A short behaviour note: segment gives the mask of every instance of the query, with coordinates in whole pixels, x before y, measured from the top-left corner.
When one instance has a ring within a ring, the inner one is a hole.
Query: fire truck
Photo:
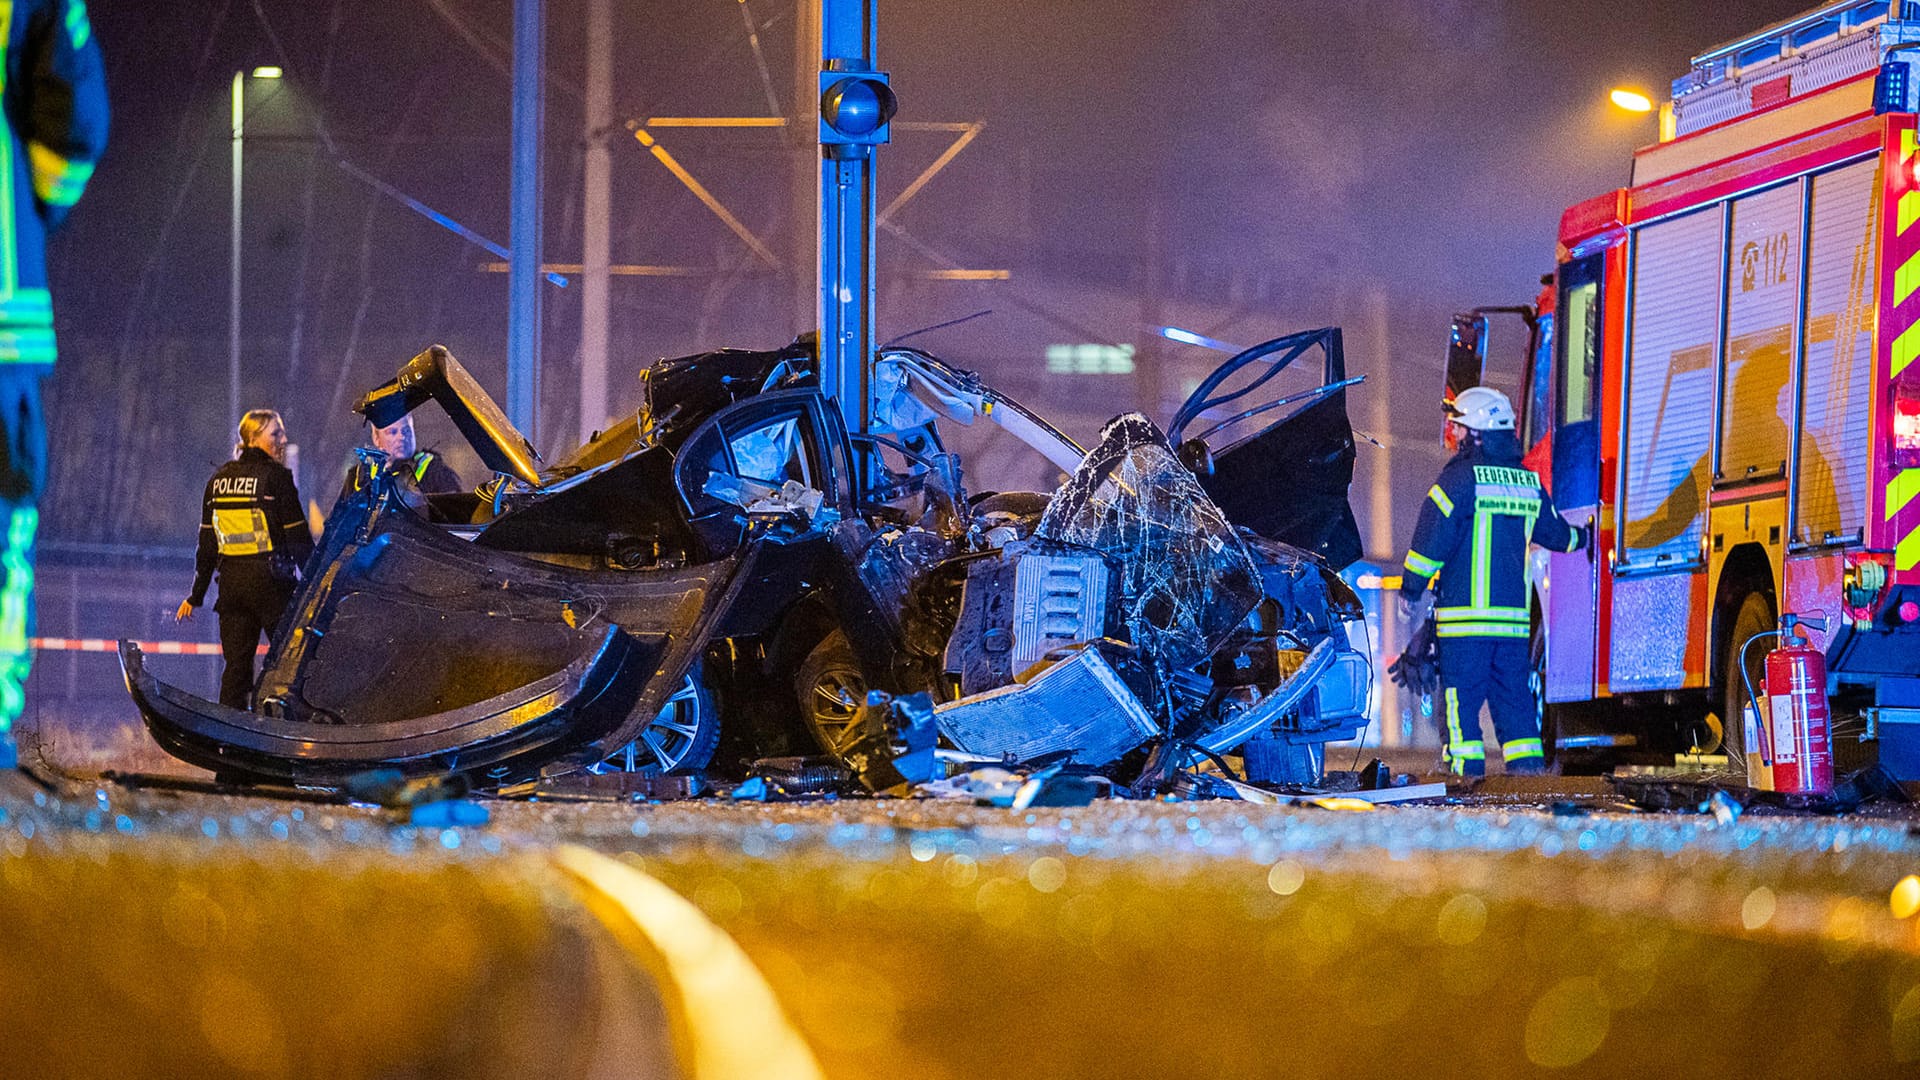
[[[1769,641],[1747,644],[1793,614],[1825,656],[1838,764],[1877,758],[1901,779],[1920,779],[1920,189],[1915,112],[1920,89],[1920,2],[1841,0],[1746,35],[1696,56],[1661,110],[1659,141],[1634,153],[1628,186],[1571,206],[1561,218],[1555,269],[1532,308],[1479,309],[1456,318],[1446,367],[1449,392],[1484,381],[1510,391],[1530,456],[1568,521],[1597,525],[1595,551],[1536,556],[1536,664],[1550,754],[1600,747],[1751,754],[1756,738],[1747,685],[1758,687]],[[1488,342],[1503,313],[1519,315],[1532,336],[1524,361],[1497,372]]]

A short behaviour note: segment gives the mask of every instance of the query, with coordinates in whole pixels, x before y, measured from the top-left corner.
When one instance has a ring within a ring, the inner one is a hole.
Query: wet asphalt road
[[[1020,811],[929,801],[622,804],[491,802],[488,825],[422,830],[379,809],[61,781],[51,792],[10,774],[0,789],[0,1036],[37,1075],[550,1076],[671,1075],[673,1059],[637,1020],[673,1010],[630,971],[550,859],[567,842],[612,855],[689,899],[746,952],[829,1077],[1920,1075],[1920,921],[1904,915],[1895,885],[1920,867],[1910,808],[1880,807],[1846,818],[1633,813],[1615,809],[1595,781],[1494,781],[1467,802],[1351,812],[1209,803],[1103,802],[1086,808]],[[1582,802],[1578,817],[1547,812],[1557,796]]]

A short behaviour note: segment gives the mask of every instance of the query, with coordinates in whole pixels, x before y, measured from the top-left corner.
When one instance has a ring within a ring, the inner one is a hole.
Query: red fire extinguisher
[[[1748,644],[1762,636],[1777,635],[1782,643],[1765,657],[1765,709],[1758,709],[1758,746],[1763,764],[1770,766],[1771,790],[1785,793],[1822,795],[1831,793],[1833,782],[1826,671],[1823,652],[1813,647],[1800,626],[1825,631],[1824,620],[1788,614],[1782,617],[1780,630],[1756,635]]]

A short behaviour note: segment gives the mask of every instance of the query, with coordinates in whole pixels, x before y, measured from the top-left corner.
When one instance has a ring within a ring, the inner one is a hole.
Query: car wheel
[[[1729,767],[1743,772],[1746,767],[1745,757],[1750,748],[1745,745],[1744,711],[1749,699],[1740,671],[1742,646],[1755,635],[1775,628],[1777,620],[1772,596],[1763,590],[1748,593],[1734,608],[1730,631],[1723,644],[1720,669],[1722,673],[1717,702],[1721,705],[1722,747],[1728,758]],[[1768,649],[1758,642],[1754,648],[1746,650],[1745,664],[1748,676],[1755,688],[1760,687],[1764,678],[1764,662]]]
[[[712,693],[705,684],[701,665],[696,663],[683,679],[680,687],[668,698],[655,718],[642,728],[635,740],[609,759],[609,765],[628,771],[660,775],[677,775],[701,772],[709,764],[720,735],[720,722]]]
[[[822,751],[837,756],[850,739],[861,702],[865,699],[867,688],[864,676],[848,641],[841,631],[835,630],[814,647],[797,670],[794,686],[803,719]]]

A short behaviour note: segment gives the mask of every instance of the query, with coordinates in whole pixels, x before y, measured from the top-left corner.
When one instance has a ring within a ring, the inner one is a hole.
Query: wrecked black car
[[[644,371],[644,406],[559,461],[547,465],[444,347],[424,351],[356,406],[376,426],[431,403],[444,410],[495,477],[473,493],[423,494],[369,459],[334,509],[261,673],[250,712],[226,708],[158,680],[133,642],[119,646],[128,687],[155,739],[176,757],[234,779],[333,787],[370,768],[457,774],[490,788],[578,771],[727,772],[776,754],[829,755],[865,777],[907,760],[931,761],[931,732],[894,732],[896,761],[881,769],[886,701],[927,701],[948,760],[1170,770],[1235,751],[1272,779],[1314,780],[1325,741],[1352,737],[1364,723],[1370,665],[1349,638],[1361,605],[1336,574],[1360,549],[1346,496],[1354,454],[1339,330],[1325,329],[1271,341],[1232,358],[1204,383],[1164,432],[1138,413],[1112,420],[1090,451],[969,374],[915,349],[883,349],[873,369],[870,434],[849,433],[838,404],[821,393],[810,342],[772,351],[725,350],[659,362]],[[939,429],[984,420],[1017,435],[1067,475],[1055,493],[974,491]],[[1272,378],[1307,354],[1322,361],[1315,388],[1275,398]]]

